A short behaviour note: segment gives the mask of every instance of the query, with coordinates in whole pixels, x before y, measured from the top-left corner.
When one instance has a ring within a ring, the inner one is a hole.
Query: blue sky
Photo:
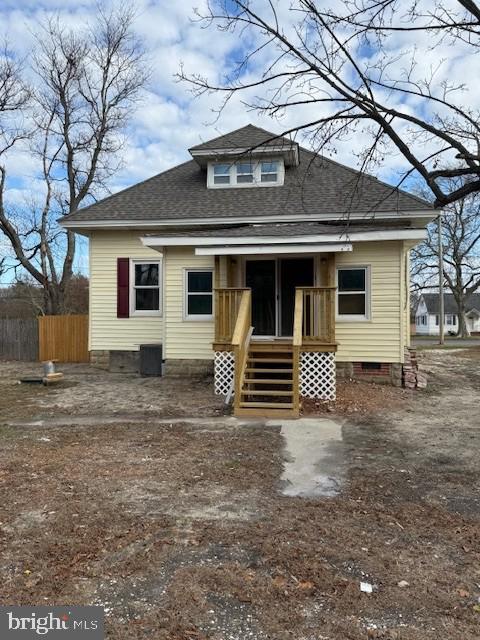
[[[205,31],[194,19],[194,7],[202,8],[205,0],[136,0],[137,17],[135,27],[148,53],[152,76],[128,128],[126,145],[123,150],[123,167],[110,181],[109,190],[116,191],[188,159],[188,147],[251,122],[277,133],[304,121],[312,115],[304,109],[288,112],[280,122],[248,112],[242,102],[244,95],[235,96],[217,121],[214,109],[219,105],[219,96],[207,94],[195,100],[186,84],[176,82],[175,76],[183,62],[186,72],[199,72],[215,81],[221,79],[225,71],[242,55],[243,43],[237,36],[211,29]],[[33,44],[33,34],[48,16],[57,13],[66,24],[77,27],[94,18],[97,2],[93,0],[2,0],[0,7],[0,37],[7,39],[20,58],[28,60]],[[17,148],[8,159],[7,203],[20,208],[41,189],[36,161],[26,149]],[[361,150],[367,139],[363,132],[336,146],[335,160],[355,167],[357,163],[355,153]],[[378,177],[394,183],[405,166],[398,155],[390,154],[378,171]],[[428,73],[428,69],[442,56],[442,50],[430,51],[426,41],[419,74]],[[389,39],[390,52],[400,51],[405,44],[399,36]],[[86,256],[85,243],[77,257],[76,268],[85,272]],[[447,68],[445,73],[463,74],[465,62],[459,57],[454,68]],[[281,0],[279,5],[286,23],[290,19],[287,0]],[[472,99],[480,104],[480,82]],[[365,56],[373,55],[373,51],[363,51]],[[420,108],[418,104],[409,108]],[[265,57],[260,62],[265,65]]]

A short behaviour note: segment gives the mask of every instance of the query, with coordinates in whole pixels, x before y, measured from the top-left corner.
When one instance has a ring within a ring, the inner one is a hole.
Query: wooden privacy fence
[[[38,334],[38,324],[36,318],[20,319],[9,318],[5,319],[0,319],[0,359],[9,360],[36,361],[38,358],[38,349],[39,345]]]
[[[38,318],[39,352],[39,360],[57,360],[60,362],[89,362],[88,341],[88,316],[84,315],[64,315],[62,316],[43,316]]]

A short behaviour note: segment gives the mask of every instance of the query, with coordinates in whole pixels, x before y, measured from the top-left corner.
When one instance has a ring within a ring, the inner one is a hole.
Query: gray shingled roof
[[[274,134],[263,129],[250,124],[242,128],[221,136],[212,139],[201,144],[196,145],[190,148],[189,151],[197,151],[219,149],[242,148],[253,148],[259,146],[272,146],[276,147],[280,146],[288,148],[299,145],[296,142],[288,138]]]
[[[207,228],[189,227],[172,229],[168,227],[157,233],[149,234],[154,237],[159,235],[163,237],[176,236],[212,238],[226,236],[230,238],[243,237],[289,237],[325,234],[336,235],[345,235],[346,241],[349,233],[368,231],[374,230],[379,231],[408,228],[408,224],[404,221],[399,221],[392,224],[374,225],[370,224],[345,224],[341,225],[320,223],[316,222],[292,223],[250,224],[231,226],[219,226]]]
[[[428,313],[435,314],[439,314],[439,305],[440,301],[438,293],[426,293],[422,295],[427,308]],[[444,296],[444,307],[445,313],[454,314],[458,314],[458,307],[456,302],[452,293],[446,293]],[[480,293],[474,293],[469,296],[466,301],[466,313],[473,309],[480,311]]]
[[[279,187],[207,189],[205,169],[201,169],[195,161],[191,160],[126,189],[69,215],[67,220],[76,222],[137,220],[157,222],[167,219],[187,220],[193,218],[236,218],[262,216],[307,215],[346,217],[352,212],[368,216],[380,212],[429,211],[431,205],[415,196],[394,188],[372,177],[300,148],[299,157],[299,166],[286,168],[284,185]],[[220,139],[222,145],[231,146],[233,139],[241,148],[275,135],[250,125],[213,141],[217,149]]]

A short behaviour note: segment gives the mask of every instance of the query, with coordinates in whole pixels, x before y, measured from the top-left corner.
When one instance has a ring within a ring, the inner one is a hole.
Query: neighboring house
[[[405,350],[409,343],[409,249],[425,238],[425,226],[435,215],[429,203],[300,147],[297,143],[250,125],[189,149],[193,159],[63,218],[64,227],[90,237],[90,349],[92,362],[105,367],[121,358],[137,362],[140,344],[162,343],[166,376],[215,371],[215,392],[234,395],[236,415],[298,415],[300,396],[328,399],[335,398],[335,375],[362,376],[401,384]]]
[[[416,324],[416,333],[422,335],[438,335],[439,331],[440,317],[439,313],[440,303],[439,293],[425,293],[420,297],[415,316]],[[466,324],[467,328],[470,333],[480,333],[480,293],[475,293],[468,297],[466,301]],[[457,333],[459,324],[458,319],[458,307],[456,302],[452,293],[446,293],[444,296],[444,328],[446,332]]]

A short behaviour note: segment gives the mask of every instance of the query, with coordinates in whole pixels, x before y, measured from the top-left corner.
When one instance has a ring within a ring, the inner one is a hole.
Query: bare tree
[[[181,70],[179,78],[190,82],[196,94],[222,92],[220,111],[237,92],[245,94],[245,106],[271,116],[282,116],[293,110],[303,114],[304,123],[284,131],[283,136],[305,129],[317,150],[335,150],[335,142],[366,134],[369,142],[359,154],[363,170],[395,151],[408,167],[399,184],[413,174],[420,175],[432,195],[435,206],[441,207],[480,190],[480,115],[478,107],[468,106],[467,88],[478,81],[474,70],[480,51],[480,5],[472,0],[409,0],[346,0],[329,4],[313,0],[293,0],[288,4],[271,0],[212,0],[205,14],[197,14],[202,25],[233,33],[248,49],[234,69],[219,81]],[[438,59],[432,67],[422,70],[422,56],[441,48],[447,58],[472,56],[472,74],[459,80],[448,79],[447,60]],[[445,177],[468,176],[460,186],[453,186]],[[402,38],[397,48],[389,47],[391,37]]]
[[[448,206],[442,217],[442,242],[444,257],[444,265],[443,274],[445,286],[452,292],[458,308],[458,335],[464,337],[469,334],[465,316],[469,296],[480,289],[480,193],[476,192]],[[412,250],[411,260],[413,289],[417,291],[436,288],[438,284],[438,226],[434,223],[428,227],[428,236],[426,241]]]
[[[133,13],[128,9],[123,8],[109,12],[99,9],[95,23],[79,31],[64,27],[58,18],[49,20],[37,35],[37,47],[31,62],[37,79],[36,88],[32,91],[33,127],[31,150],[39,160],[44,191],[43,201],[19,210],[8,210],[3,201],[6,169],[2,166],[0,229],[9,241],[18,266],[43,287],[46,313],[54,314],[63,312],[65,296],[72,278],[76,246],[75,233],[58,228],[57,218],[75,211],[83,202],[93,200],[98,193],[105,192],[106,182],[119,167],[119,154],[122,144],[122,133],[146,79],[143,50],[132,29]]]

